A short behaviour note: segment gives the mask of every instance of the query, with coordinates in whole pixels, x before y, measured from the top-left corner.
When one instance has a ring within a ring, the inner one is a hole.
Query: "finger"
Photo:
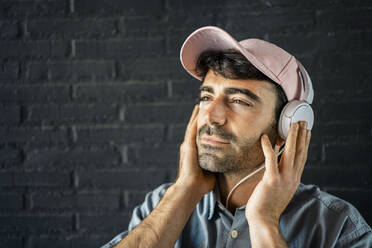
[[[290,129],[286,143],[282,157],[281,162],[281,167],[286,171],[290,169],[292,169],[294,161],[296,150],[296,144],[299,126],[298,127],[298,123],[292,123],[290,127]]]
[[[265,158],[265,165],[267,173],[269,173],[269,175],[276,175],[279,173],[277,163],[277,158],[276,154],[273,149],[271,145],[270,141],[267,135],[265,134],[264,133],[261,137],[261,143],[263,151]]]
[[[304,168],[305,167],[307,158],[308,152],[311,136],[311,130],[307,130],[306,133],[306,138],[305,147],[306,153],[303,159],[302,163],[303,165],[300,171],[300,175],[302,175]]]
[[[276,144],[275,145],[274,151],[276,155],[277,154],[279,153],[280,146]]]
[[[198,105],[195,105],[191,116],[186,129],[184,140],[187,142],[188,142],[194,138],[195,140],[196,130],[196,122],[197,116],[199,109]]]
[[[299,123],[299,127],[298,134],[296,144],[296,151],[294,164],[294,168],[295,168],[297,173],[301,171],[301,167],[303,167],[303,163],[304,157],[305,157],[307,152],[306,147],[307,127],[307,123],[306,121],[302,121]]]

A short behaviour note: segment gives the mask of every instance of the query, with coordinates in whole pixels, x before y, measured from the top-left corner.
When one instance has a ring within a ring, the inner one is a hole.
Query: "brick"
[[[131,163],[161,163],[170,167],[177,167],[179,156],[178,157],[179,151],[179,145],[163,145],[158,147],[151,147],[129,148],[128,151],[128,161]]]
[[[328,9],[318,10],[316,13],[316,19],[317,23],[321,29],[323,29],[327,31],[346,30],[354,31],[364,29],[366,27],[360,24],[367,23],[372,23],[372,10],[367,8],[363,9],[356,8],[350,9],[345,8],[341,9],[337,8],[332,9]]]
[[[1,21],[0,24],[0,38],[15,38],[17,35],[18,34],[18,30],[17,23],[13,22],[7,22]]]
[[[165,47],[165,43],[163,38],[159,37],[154,37],[150,39],[148,38],[141,38],[121,40],[90,41],[76,41],[76,57],[79,58],[89,59],[94,58],[106,58],[111,59],[115,58],[117,59],[128,58],[133,58],[139,56],[149,56],[160,55],[164,54]]]
[[[302,62],[307,69],[311,76],[313,76],[316,69],[323,74],[319,75],[328,79],[337,76],[341,78],[345,78],[350,79],[351,76],[355,77],[355,73],[350,70],[354,69],[354,65],[344,64],[348,60],[352,59],[355,53],[358,58],[367,52],[372,51],[372,47],[371,43],[372,39],[372,33],[367,31],[361,32],[346,32],[330,33],[326,34],[322,33],[308,33],[305,35],[300,33],[278,34],[269,34],[269,41],[283,48],[292,54]],[[330,63],[342,63],[340,68],[348,70],[341,75],[337,73],[322,73],[326,72],[330,69],[332,70],[338,67]],[[309,57],[313,62],[307,64],[300,58],[304,56]],[[315,61],[312,60],[317,59],[316,54],[321,54],[320,61],[323,63],[320,65]],[[365,61],[357,61],[357,63],[365,64]],[[335,61],[341,56],[342,61]],[[317,85],[323,86],[321,83]]]
[[[331,99],[335,102],[342,102],[346,99],[358,99],[362,101],[370,99],[370,91],[372,90],[372,86],[369,82],[368,78],[357,78],[355,77],[352,79],[350,74],[350,78],[342,77],[341,78],[337,76],[333,77],[329,76],[328,78],[322,77],[318,77],[316,80],[317,84],[317,88],[316,99]]]
[[[126,190],[123,204],[125,208],[131,211],[132,211],[134,207],[142,203],[145,199],[146,191],[142,191],[137,190],[133,191],[127,191]]]
[[[258,16],[259,22],[259,27],[269,33],[299,33],[297,32],[307,33],[313,31],[314,27],[313,13],[309,11],[293,11],[289,13],[280,11],[276,12],[276,11],[269,12],[264,10],[263,14]]]
[[[80,215],[80,230],[90,233],[106,233],[107,231],[112,232],[114,231],[112,230],[120,230],[119,232],[126,230],[130,219],[130,216],[127,214],[103,214],[98,215],[87,214],[84,214]]]
[[[173,81],[171,84],[171,97],[173,97],[177,99],[185,99],[193,101],[194,100],[199,96],[199,87],[201,86],[201,82],[197,80],[176,80],[178,81]]]
[[[319,121],[323,121],[326,123],[338,122],[342,121],[346,122],[347,121],[352,121],[356,120],[361,121],[368,121],[370,114],[370,109],[372,109],[372,101],[363,101],[359,102],[353,101],[345,101],[338,103],[327,103],[327,108],[319,112],[318,119]],[[351,112],[353,114],[347,114]]]
[[[328,45],[324,40],[324,35],[318,35],[317,33],[309,32],[305,34],[297,32],[293,33],[286,33],[282,34],[278,33],[270,34],[268,35],[269,37],[268,41],[277,45],[290,53],[300,60],[301,62],[306,68],[310,75],[313,75],[312,70],[313,72],[313,63],[307,64],[303,61],[302,57],[309,57],[312,59],[317,52],[327,50],[321,48]]]
[[[0,87],[0,102],[4,103],[13,102],[17,99],[17,92],[18,94],[17,88],[12,85],[13,86],[6,86]]]
[[[120,163],[120,152],[111,148],[104,148],[92,147],[88,148],[78,147],[73,148],[75,149],[61,148],[35,149],[30,150],[26,152],[26,156],[25,165],[29,167],[50,166],[52,167],[58,165],[64,166],[71,165],[101,165],[99,166],[116,164]]]
[[[0,56],[3,58],[17,58],[32,57],[43,58],[50,57],[51,55],[51,43],[48,41],[37,41],[19,42],[10,41],[6,42],[1,42],[0,45]]]
[[[364,78],[362,77],[370,78],[368,71],[370,67],[369,61],[370,55],[368,54],[350,54],[344,53],[342,54],[327,54],[327,56],[323,56],[321,57],[317,66],[317,73],[325,76],[330,75],[338,75],[338,77],[350,77],[352,74],[354,79],[356,77],[359,78]],[[349,64],[351,60],[353,63]]]
[[[0,70],[0,80],[1,82],[6,81],[10,81],[14,80],[18,78],[18,69],[19,71],[18,64],[16,63],[9,62],[11,63],[6,63],[1,65]]]
[[[61,103],[69,102],[70,98],[70,90],[69,86],[51,85],[28,85],[26,86],[22,86],[18,88],[17,100],[20,102],[33,103],[37,102],[44,103],[52,102]]]
[[[33,37],[60,38],[83,37],[106,37],[114,34],[117,32],[116,27],[116,21],[113,19],[50,19],[42,18],[44,19],[30,20],[27,23],[27,30],[29,34]]]
[[[372,125],[367,122],[357,122],[359,123],[351,122],[345,123],[332,123],[328,124],[324,123],[318,123],[315,128],[313,132],[312,138],[312,142],[314,141],[319,143],[321,142],[326,143],[330,142],[334,143],[359,142],[363,141],[368,142],[372,138],[372,134],[368,134]]]
[[[118,82],[120,83],[89,84],[83,85],[76,85],[76,99],[87,101],[112,102],[122,101],[127,102],[144,102],[153,101],[166,98],[168,93],[167,84],[163,82],[141,82],[131,81],[127,83]]]
[[[330,168],[305,168],[304,172],[302,176],[302,182],[309,184],[313,184],[317,185],[321,187],[367,187],[367,188],[371,186],[372,182],[370,175],[370,168],[366,167],[357,167],[353,164],[350,164],[349,168],[336,168],[338,167]]]
[[[171,79],[186,79],[190,80],[190,76],[183,68],[179,59],[175,57],[161,57],[157,58],[150,58],[142,59],[140,58],[127,61],[121,61],[119,65],[119,78],[127,80],[127,79],[138,80]]]
[[[0,43],[0,57],[3,58],[62,58],[67,56],[70,52],[69,42],[55,41],[48,41],[42,40],[44,41],[28,41],[24,42],[14,41],[5,41]]]
[[[261,5],[260,2],[246,1],[236,1],[232,2],[222,1],[218,1],[218,2],[210,0],[203,1],[196,5],[189,1],[184,0],[180,1],[172,1],[168,3],[170,9],[171,9],[172,14],[177,15],[183,15],[187,16],[191,15],[191,19],[194,15],[198,17],[198,19],[202,19],[203,17],[198,15],[204,14],[205,15],[208,13],[236,12],[244,10],[246,11],[251,9],[255,9]]]
[[[182,123],[187,121],[191,114],[193,103],[184,103],[180,104],[158,104],[148,105],[150,104],[132,105],[128,106],[125,116],[126,121],[133,123],[145,123],[154,122],[177,123]]]
[[[104,143],[109,144],[113,143],[116,144],[141,143],[162,142],[164,135],[164,130],[163,126],[159,125],[147,125],[145,126],[112,127],[86,128],[77,128],[77,143],[90,144],[100,144]]]
[[[168,141],[175,143],[181,144],[184,139],[187,123],[183,123],[181,124],[175,124],[169,125],[168,132]]]
[[[149,2],[145,0],[132,1],[128,1],[114,0],[103,2],[105,1],[94,1],[94,2],[87,0],[75,0],[75,10],[78,15],[95,15],[93,16],[102,15],[107,16],[118,15],[122,15],[126,16],[131,15],[141,15],[145,16],[150,15],[160,15],[163,10],[162,6],[162,2],[158,1],[153,1]]]
[[[372,144],[329,144],[325,146],[325,152],[326,156],[325,163],[328,164],[334,164],[338,166],[338,167],[345,166],[349,167],[351,165],[355,166],[358,165],[364,165],[366,166],[372,164],[372,159],[370,155],[372,148]]]
[[[4,147],[0,149],[0,164],[3,165],[9,165],[20,164],[22,160],[22,156],[20,151],[19,150],[15,148]]]
[[[4,231],[4,230],[16,232],[14,231],[26,231],[30,233],[42,233],[57,232],[61,232],[68,231],[72,229],[72,220],[71,216],[60,216],[55,215],[51,216],[0,216],[0,230]]]
[[[357,0],[352,2],[341,0],[330,0],[324,1],[310,0],[303,2],[299,3],[299,7],[308,7],[315,8],[319,7],[328,8],[332,8],[336,9],[353,7],[357,6],[361,7],[364,6],[370,6],[370,2],[367,0]],[[289,1],[287,0],[280,0],[283,1]]]
[[[0,116],[3,118],[0,118],[0,125],[6,124],[9,125],[14,125],[19,123],[20,121],[21,116],[20,107],[18,106],[13,106],[9,105],[5,107],[0,107]]]
[[[161,17],[159,17],[150,15],[148,16],[133,16],[135,17],[127,16],[123,17],[119,23],[119,28],[125,35],[139,37],[145,37],[154,36],[165,33],[166,31],[166,27],[168,27],[164,25],[164,22]]]
[[[0,236],[0,247],[13,248],[18,248],[23,247],[23,240],[20,236],[20,238],[11,238],[4,236]]]
[[[0,172],[0,185],[3,186],[66,186],[70,185],[70,173],[62,172]]]
[[[216,17],[210,13],[208,14],[203,13],[196,15],[193,12],[192,17],[188,16],[181,15],[171,16],[168,21],[172,27],[172,31],[164,31],[167,35],[167,54],[178,58],[181,48],[184,42],[189,35],[194,31],[202,26],[217,25],[221,27],[221,25],[216,24]],[[222,17],[218,17],[219,21]]]
[[[353,56],[353,54],[364,54],[372,51],[372,44],[371,46],[372,38],[372,33],[366,29],[365,31],[355,32],[347,32],[349,31],[341,32],[336,33],[330,32],[325,37],[323,34],[323,41],[320,47],[319,45],[319,50],[329,53],[334,53],[347,54],[344,56]]]
[[[79,174],[80,187],[93,187],[116,188],[120,188],[125,187],[126,190],[131,189],[136,189],[140,188],[144,190],[152,189],[161,184],[173,180],[171,173],[167,171],[163,170],[155,170],[133,171],[98,171],[100,170],[94,171],[93,170],[80,173]]]
[[[25,16],[29,17],[34,16],[51,16],[62,15],[66,13],[67,7],[67,2],[59,0],[49,0],[33,1],[11,0],[3,0],[1,4],[0,11],[0,16]]]
[[[243,11],[225,12],[219,15],[223,27],[238,40],[241,40],[254,37],[263,39],[264,35],[268,33],[270,34],[285,33],[292,34],[309,32],[313,30],[314,24],[312,13],[303,11],[297,11],[294,13],[290,13],[275,11],[265,11],[259,12],[255,11],[249,12],[245,10]],[[248,20],[243,22],[239,20]],[[274,22],[271,20],[275,19]]]
[[[320,144],[314,143],[310,143],[309,147],[307,160],[306,165],[306,167],[311,167],[313,163],[314,164],[321,162],[323,158],[322,155],[323,155],[322,151],[322,147]]]
[[[65,58],[70,56],[72,52],[71,43],[70,41],[51,41],[51,44],[50,57],[55,58]]]
[[[0,128],[0,137],[2,137],[0,141],[1,144],[42,144],[46,145],[57,144],[67,144],[68,140],[68,132],[66,128],[55,129],[53,128],[47,128],[39,129],[41,128],[18,127],[14,127],[12,128]]]
[[[48,80],[49,67],[46,63],[42,62],[30,62],[27,67],[26,78],[31,80],[39,82],[44,80]]]
[[[74,210],[78,209],[83,210],[90,210],[99,209],[97,210],[106,209],[110,209],[112,210],[119,209],[119,194],[115,193],[101,192],[96,193],[79,193],[75,195],[67,194],[36,194],[32,195],[33,209],[42,210],[68,210],[66,209]]]
[[[0,194],[0,210],[19,210],[23,208],[23,198],[21,194]]]
[[[112,61],[63,61],[59,62],[54,62],[49,64],[50,70],[50,74],[51,80],[96,80],[103,80],[114,79],[115,75],[115,63]]]
[[[72,122],[89,122],[93,121],[98,122],[103,122],[114,121],[118,119],[118,110],[116,105],[102,105],[94,104],[88,105],[84,104],[56,105],[50,104],[48,105],[33,105],[28,108],[28,116],[27,120],[31,122],[55,123]]]

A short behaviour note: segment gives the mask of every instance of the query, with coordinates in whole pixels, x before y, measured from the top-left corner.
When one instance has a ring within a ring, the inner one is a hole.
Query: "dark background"
[[[162,183],[172,181],[176,175],[178,150],[190,114],[199,83],[183,70],[179,61],[179,50],[186,37],[197,28],[206,25],[216,25],[226,30],[239,40],[254,37],[270,41],[284,48],[301,60],[312,77],[315,91],[314,109],[316,118],[308,161],[303,178],[304,183],[312,183],[349,201],[359,209],[370,225],[372,224],[372,174],[371,170],[372,136],[372,71],[372,1],[310,0],[213,1],[81,0],[1,0],[0,6],[0,247],[98,247],[126,228],[133,207],[142,201],[145,193]]]

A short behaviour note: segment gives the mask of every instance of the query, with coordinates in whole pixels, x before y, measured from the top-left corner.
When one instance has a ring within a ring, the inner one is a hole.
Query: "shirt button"
[[[235,237],[236,239],[238,235],[238,231],[236,230],[232,230],[231,235],[231,237],[235,239]]]

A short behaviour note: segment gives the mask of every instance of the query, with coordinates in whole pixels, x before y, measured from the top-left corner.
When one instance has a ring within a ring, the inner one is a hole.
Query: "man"
[[[179,173],[174,183],[162,185],[146,195],[144,203],[135,208],[128,230],[120,234],[103,247],[281,247],[372,247],[372,230],[353,206],[312,186],[302,185],[300,181],[307,157],[313,117],[310,105],[313,97],[311,81],[302,65],[291,55],[273,44],[257,39],[249,39],[238,43],[226,32],[216,27],[204,27],[191,34],[181,49],[181,62],[189,73],[203,82],[200,88],[199,104],[195,106],[186,130],[184,141],[180,148]],[[284,146],[283,153],[279,156],[279,149]]]

